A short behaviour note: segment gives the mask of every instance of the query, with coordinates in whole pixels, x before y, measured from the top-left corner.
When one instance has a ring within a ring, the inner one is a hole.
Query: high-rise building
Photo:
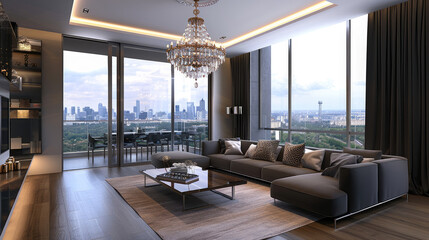
[[[136,105],[134,110],[136,110],[134,112],[136,113],[136,117],[138,118],[140,113],[140,101],[138,100],[136,100]]]
[[[144,119],[142,120],[147,119],[148,113],[146,112],[141,112],[139,115],[139,119]]]
[[[153,118],[153,109],[149,109],[147,113],[147,118]]]
[[[180,105],[175,105],[175,113],[179,113],[180,111]]]
[[[76,110],[75,106],[72,106],[71,109],[71,114],[74,115],[76,114]],[[79,110],[79,107],[78,108]]]
[[[199,110],[201,113],[200,112],[201,118],[201,120],[206,119],[207,111],[206,113],[205,104],[205,100],[203,99],[200,100]]]
[[[187,119],[195,119],[195,109],[194,102],[187,102]]]
[[[319,120],[322,120],[322,106],[323,102],[322,101],[318,101],[319,106],[319,110],[318,115]]]
[[[98,106],[98,115],[102,118],[107,118],[107,110],[106,106],[103,106],[102,103],[99,103]]]
[[[65,107],[63,115],[63,116],[64,121],[67,117],[67,107]]]

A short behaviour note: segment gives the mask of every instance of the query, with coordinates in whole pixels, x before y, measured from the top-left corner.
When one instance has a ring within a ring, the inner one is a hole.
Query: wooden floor
[[[149,166],[134,166],[119,168],[99,168],[70,171],[66,171],[62,173],[36,176],[28,176],[24,184],[9,223],[5,231],[4,239],[124,239],[159,239],[158,235],[131,209],[119,195],[104,179],[109,178],[139,174],[138,171]],[[332,221],[328,219],[313,223],[272,238],[270,240],[299,239],[429,239],[429,198],[410,195],[408,203],[405,198],[399,199],[365,212],[340,221],[337,230],[334,230]]]

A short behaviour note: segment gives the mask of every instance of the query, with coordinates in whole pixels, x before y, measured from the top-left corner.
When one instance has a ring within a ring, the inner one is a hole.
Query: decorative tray
[[[156,179],[166,181],[172,182],[176,183],[187,184],[198,181],[199,180],[199,176],[195,174],[191,174],[180,172],[169,172],[165,173],[157,175]]]

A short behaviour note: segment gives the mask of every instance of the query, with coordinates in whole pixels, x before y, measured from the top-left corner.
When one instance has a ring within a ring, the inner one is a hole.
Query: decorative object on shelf
[[[24,56],[24,66],[27,67],[28,67],[29,63],[29,56],[30,55],[26,54]]]
[[[234,115],[242,115],[242,106],[235,106],[231,107],[226,107],[226,114],[229,115],[233,114]]]
[[[176,43],[175,47],[171,41],[171,45],[167,45],[167,58],[175,67],[179,71],[183,73],[186,77],[195,79],[194,87],[197,88],[199,84],[197,82],[198,78],[204,77],[213,72],[225,61],[225,48],[211,39],[204,23],[204,19],[198,17],[199,12],[198,7],[203,7],[215,4],[219,0],[194,0],[192,4],[191,0],[176,0],[180,3],[187,5],[192,5],[195,7],[193,12],[195,16],[188,19],[188,24],[182,38]]]
[[[23,36],[21,36],[20,38],[19,36],[18,45],[18,49],[22,51],[31,51],[32,49],[31,43],[30,42],[27,37]]]

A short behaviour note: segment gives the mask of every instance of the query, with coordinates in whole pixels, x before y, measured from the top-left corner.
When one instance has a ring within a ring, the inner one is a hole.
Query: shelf
[[[32,54],[41,55],[41,52],[35,51],[27,51],[15,49],[11,50],[14,52],[28,54]]]
[[[41,74],[41,68],[33,68],[29,67],[17,66],[12,66],[12,70],[13,69],[17,71],[21,71],[36,72],[40,72]]]
[[[39,107],[10,107],[10,110],[41,110],[41,108]]]

